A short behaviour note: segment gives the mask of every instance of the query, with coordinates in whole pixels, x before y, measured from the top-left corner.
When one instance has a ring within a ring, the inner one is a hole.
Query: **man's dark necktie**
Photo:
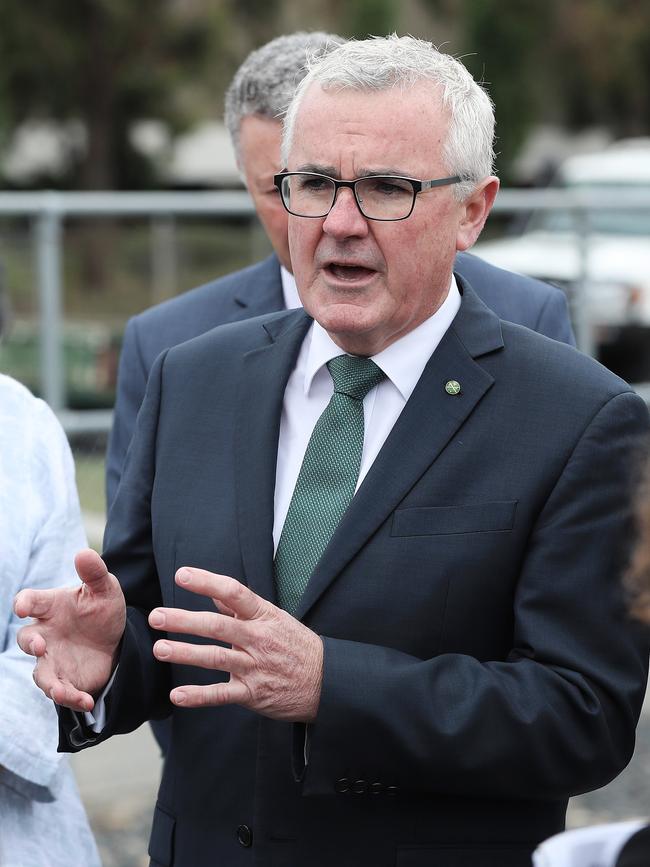
[[[274,574],[279,605],[290,613],[294,613],[311,575],[354,494],[360,470],[364,438],[364,420],[363,401],[368,392],[386,377],[383,372],[370,358],[342,355],[326,363],[334,384],[334,393],[315,426],[308,444],[289,507],[274,560]]]

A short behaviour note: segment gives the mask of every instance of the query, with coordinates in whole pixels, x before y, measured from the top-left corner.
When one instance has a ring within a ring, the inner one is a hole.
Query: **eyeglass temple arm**
[[[441,186],[453,184],[462,182],[462,177],[458,175],[448,177],[424,181],[421,182],[421,190],[426,190]]]

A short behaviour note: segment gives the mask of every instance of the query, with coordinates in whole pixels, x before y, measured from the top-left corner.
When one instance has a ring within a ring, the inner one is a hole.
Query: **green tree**
[[[468,52],[462,60],[477,79],[484,82],[496,106],[497,130],[497,165],[504,180],[508,180],[509,170],[513,157],[518,153],[531,126],[540,116],[547,93],[544,76],[548,61],[548,47],[552,42],[552,8],[547,0],[536,0],[523,4],[515,0],[463,0],[461,10],[464,20],[464,50]]]
[[[153,116],[166,122],[173,131],[181,128],[191,120],[178,97],[184,82],[201,74],[219,33],[215,28],[207,28],[203,19],[181,12],[183,7],[171,0],[77,0],[73,3],[56,0],[3,0],[3,22],[0,32],[0,102],[5,130],[28,118],[64,121],[72,119],[83,122],[87,144],[71,167],[67,185],[82,189],[143,188],[155,181],[150,167],[130,144],[129,131],[134,119]]]
[[[192,119],[193,100],[184,99],[187,83],[201,79],[221,34],[219,19],[202,12],[198,16],[189,5],[167,0],[77,0],[68,3],[61,0],[2,0],[3,23],[0,29],[0,103],[5,131],[28,119],[81,122],[85,135],[85,145],[73,153],[66,178],[40,178],[41,183],[85,190],[120,189],[141,189],[157,184],[153,165],[133,147],[129,136],[134,121],[152,117],[165,122],[172,132],[182,130]],[[86,223],[77,238],[81,252],[83,285],[86,291],[106,291],[109,285],[109,266],[112,256],[114,239],[110,221]]]
[[[555,79],[555,93],[563,95],[563,121],[574,128],[595,124],[605,126],[616,136],[647,134],[650,127],[650,5],[638,0],[576,0],[569,4],[554,0],[554,26],[557,60],[552,69]]]
[[[342,29],[348,36],[362,39],[370,35],[384,35],[391,32],[397,28],[399,17],[397,5],[393,0],[357,0],[356,3],[346,5],[343,11]]]

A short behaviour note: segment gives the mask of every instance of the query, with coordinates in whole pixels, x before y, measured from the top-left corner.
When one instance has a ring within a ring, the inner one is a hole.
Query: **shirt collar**
[[[408,400],[422,374],[424,368],[457,314],[461,301],[460,292],[453,274],[446,298],[438,309],[421,324],[372,358],[402,395],[404,402]],[[330,360],[344,352],[315,320],[307,337],[309,345],[305,367],[304,390],[306,396],[309,392],[315,375]]]
[[[294,309],[302,306],[293,275],[281,264],[280,271],[283,297],[285,309]]]

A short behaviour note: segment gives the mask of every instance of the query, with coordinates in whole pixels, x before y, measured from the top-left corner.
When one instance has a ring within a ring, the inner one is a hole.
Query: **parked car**
[[[575,214],[566,210],[541,210],[532,214],[522,233],[517,236],[477,244],[473,252],[497,266],[536,277],[558,285],[566,291],[575,317],[577,304],[584,304],[586,319],[592,330],[597,357],[627,380],[636,382],[650,380],[650,138],[620,141],[599,152],[571,157],[562,164],[558,173],[556,185],[565,188],[598,192],[622,199],[620,208],[592,208],[584,214],[587,235],[584,250],[586,284],[578,292],[582,265],[580,239]],[[625,195],[638,190],[648,191],[648,208],[625,208]]]

